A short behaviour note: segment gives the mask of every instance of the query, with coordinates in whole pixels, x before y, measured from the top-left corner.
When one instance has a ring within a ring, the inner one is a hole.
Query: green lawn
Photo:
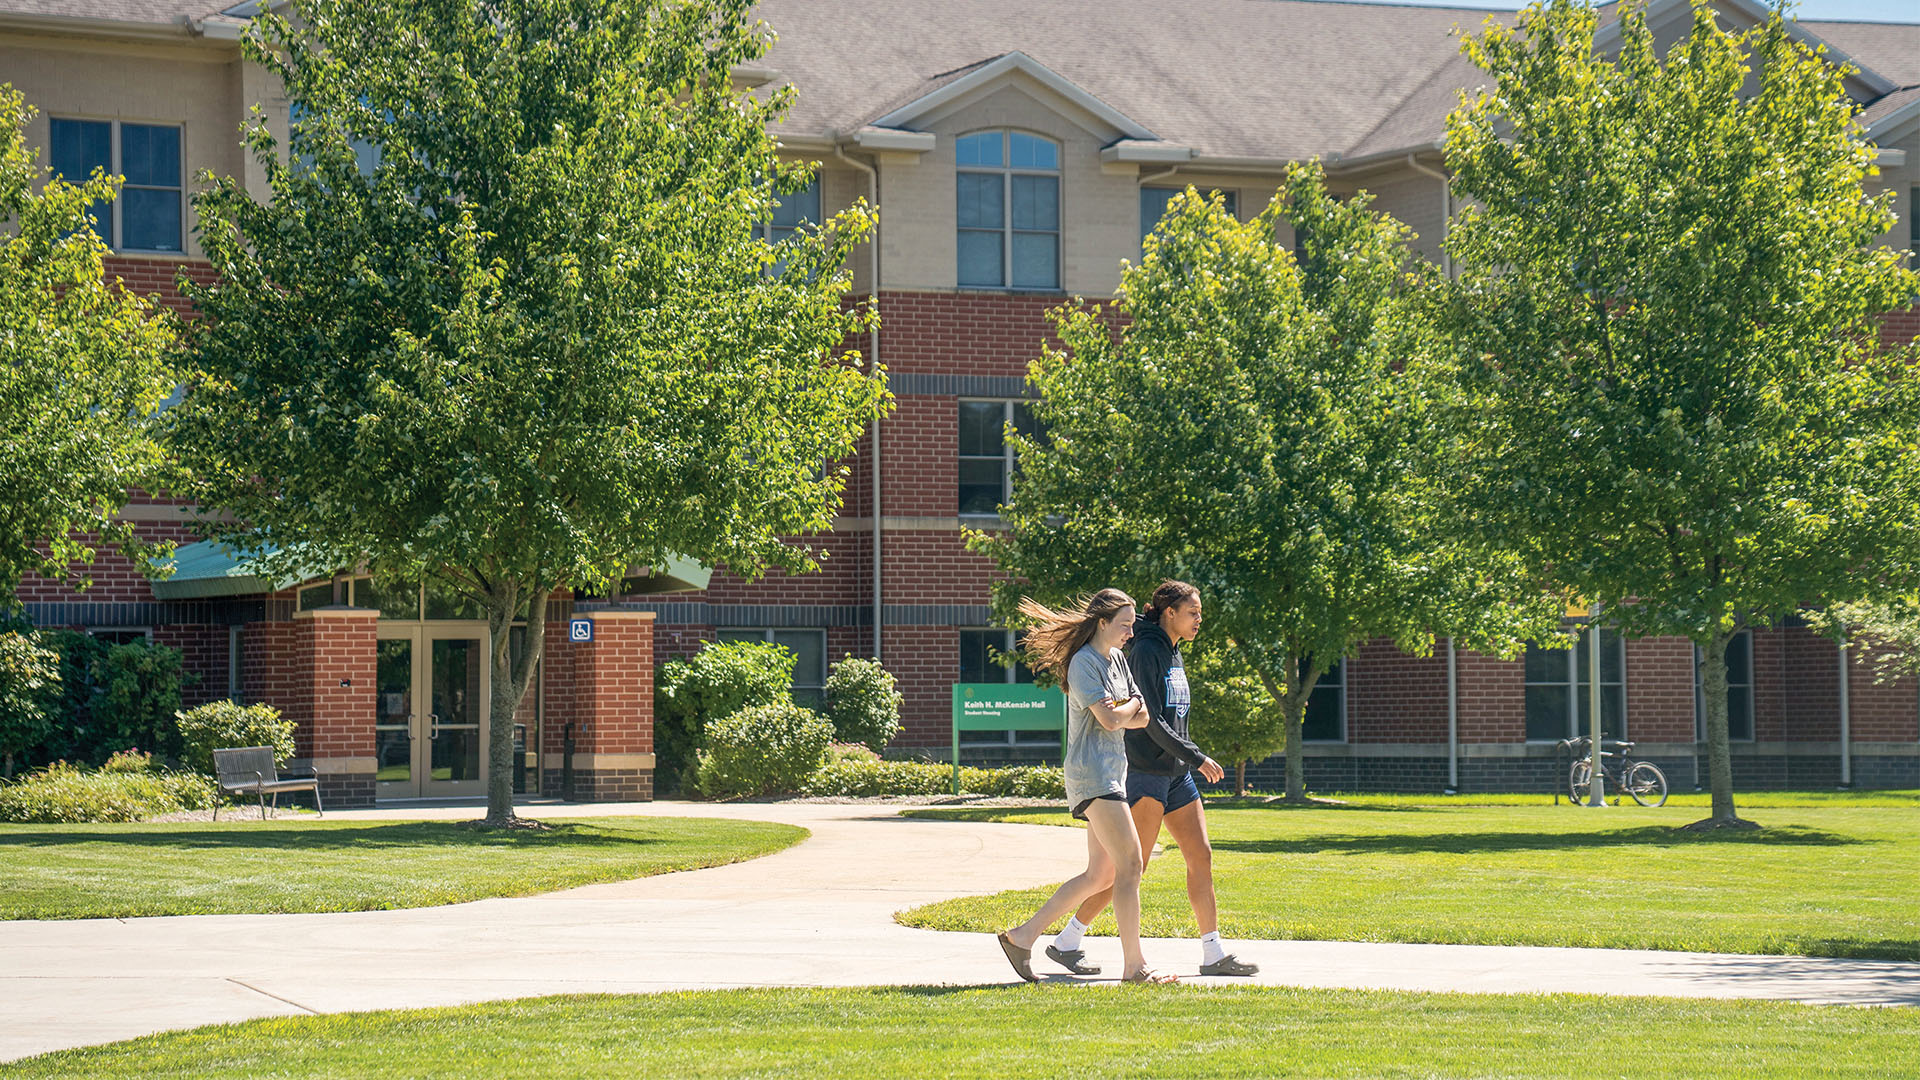
[[[455,1077],[646,1076],[671,1077],[1241,1077],[1626,1077],[1632,1080],[1912,1076],[1919,1067],[1920,1011],[1641,998],[1429,994],[1265,988],[1021,987],[729,991],[635,996],[569,996],[448,1008],[272,1019],[171,1033],[35,1058],[7,1067],[19,1077]]]
[[[1673,828],[1702,816],[1698,807],[1581,809],[1540,804],[1488,806],[1453,800],[1370,797],[1343,808],[1209,805],[1223,934],[1230,938],[1306,939],[1637,948],[1920,960],[1920,808],[1875,794],[1824,802],[1787,796],[1747,799],[1742,813],[1767,827],[1757,832],[1688,833]],[[992,931],[1027,918],[1051,890],[1036,889],[936,903],[897,916],[906,925],[945,930]],[[1150,867],[1143,890],[1144,930],[1153,937],[1195,935],[1178,852],[1164,833],[1167,852]],[[1068,825],[1065,811],[924,810],[915,816]],[[1114,933],[1110,914],[1094,930]]]
[[[0,825],[0,919],[50,919],[198,914],[319,912],[421,907],[546,891],[740,861],[782,850],[809,835],[804,829],[779,824],[703,819],[620,817],[553,821],[551,830],[479,831],[448,822],[282,819],[262,823]]]

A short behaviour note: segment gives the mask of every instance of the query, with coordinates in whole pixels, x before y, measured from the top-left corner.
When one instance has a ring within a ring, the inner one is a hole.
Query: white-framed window
[[[1529,645],[1525,660],[1525,720],[1527,741],[1554,741],[1588,735],[1591,676],[1591,628],[1580,626],[1575,647],[1558,649]],[[1603,739],[1624,739],[1626,728],[1624,681],[1624,641],[1615,630],[1601,629],[1601,723]]]
[[[957,681],[963,683],[998,683],[1029,684],[1034,681],[1033,672],[1017,659],[1010,665],[1002,663],[1003,659],[1018,656],[1019,632],[998,628],[964,628],[959,631],[959,671]],[[992,747],[1015,745],[1059,746],[1059,734],[1048,731],[963,732],[963,746]]]
[[[1726,650],[1729,739],[1735,741],[1754,741],[1754,696],[1751,630],[1742,630],[1729,641]],[[1696,739],[1705,741],[1703,651],[1696,645],[1694,649],[1694,683],[1696,714]]]
[[[798,193],[778,196],[772,219],[757,226],[760,237],[772,243],[778,243],[790,237],[798,230],[817,225],[821,220],[821,203],[819,179],[816,175],[804,190]]]
[[[109,645],[117,645],[137,643],[147,643],[151,641],[151,629],[144,627],[88,627],[85,632],[88,636]]]
[[[784,647],[796,657],[791,694],[795,703],[815,709],[824,707],[824,686],[827,674],[826,630],[822,629],[756,628],[724,628],[717,631],[718,641],[752,641],[767,642]]]
[[[115,251],[179,253],[183,251],[184,179],[181,126],[55,117],[50,118],[50,160],[53,172],[72,183],[82,183],[96,169],[125,178],[118,198],[92,208],[95,232]]]
[[[1146,237],[1157,228],[1173,198],[1184,191],[1185,187],[1162,187],[1142,186],[1140,190],[1140,234],[1143,247]],[[1208,198],[1217,193],[1223,197],[1227,213],[1237,219],[1237,192],[1232,190],[1216,190],[1207,193]]]
[[[996,515],[1001,505],[1011,504],[1013,480],[1018,468],[1017,455],[1006,437],[1007,427],[1029,438],[1039,433],[1039,427],[1026,401],[999,399],[961,399],[958,403],[958,513],[962,515]]]
[[[1060,147],[1050,139],[1018,131],[998,130],[967,134],[956,139],[957,281],[960,287],[1058,290],[1061,286]]]
[[[1346,687],[1346,662],[1342,661],[1336,663],[1320,677],[1309,697],[1302,722],[1302,740],[1314,742],[1347,742]]]

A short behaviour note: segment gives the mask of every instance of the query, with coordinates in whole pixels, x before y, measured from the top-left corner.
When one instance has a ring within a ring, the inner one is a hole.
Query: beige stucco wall
[[[1879,190],[1892,190],[1895,196],[1895,209],[1898,219],[1891,230],[1881,237],[1880,243],[1902,250],[1908,249],[1911,242],[1910,224],[1913,215],[1920,212],[1915,193],[1916,186],[1920,186],[1920,117],[1897,130],[1884,134],[1880,146],[1884,149],[1905,150],[1905,163],[1899,166],[1882,166],[1880,176],[1869,180],[1869,185],[1877,185]]]
[[[44,35],[0,33],[0,80],[12,83],[38,112],[25,135],[30,145],[39,148],[46,165],[51,116],[181,126],[184,179],[189,193],[195,188],[194,178],[203,168],[224,175],[240,175],[247,165],[237,131],[245,113],[240,101],[246,79],[235,44],[185,40],[180,45],[119,43]],[[200,254],[194,238],[191,206],[183,208],[183,241],[188,257]]]

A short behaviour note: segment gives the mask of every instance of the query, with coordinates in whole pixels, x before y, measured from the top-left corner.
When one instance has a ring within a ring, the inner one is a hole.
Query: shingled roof
[[[1458,55],[1452,28],[1474,29],[1494,13],[1475,9],[1272,0],[890,0],[761,0],[755,12],[783,36],[763,63],[801,91],[784,130],[797,135],[852,131],[937,85],[943,76],[1007,53],[1019,51],[1167,139],[1214,159],[1296,158],[1343,151],[1382,127],[1406,99]]]
[[[1320,156],[1349,163],[1436,144],[1461,93],[1481,85],[1485,76],[1460,54],[1457,34],[1512,15],[1479,9],[1301,0],[762,0],[755,12],[783,35],[763,63],[800,92],[782,133],[795,137],[850,133],[1006,54],[1021,52],[1092,96],[1202,159],[1268,161]],[[1806,21],[1801,25],[1898,87],[1920,83],[1920,26]],[[1902,107],[1908,94],[1898,89],[1876,101],[1867,119]],[[1611,22],[1618,9],[1610,5],[1601,18]]]

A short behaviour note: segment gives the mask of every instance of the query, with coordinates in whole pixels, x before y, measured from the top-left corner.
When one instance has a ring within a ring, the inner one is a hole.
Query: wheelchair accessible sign
[[[593,639],[594,621],[586,618],[572,618],[569,624],[569,641],[575,643],[590,643]]]
[[[959,752],[962,732],[997,731],[1058,731],[1061,737],[1064,758],[1066,730],[1065,696],[1059,688],[1007,683],[953,684],[952,690],[953,718],[952,752],[954,793],[959,794]]]

